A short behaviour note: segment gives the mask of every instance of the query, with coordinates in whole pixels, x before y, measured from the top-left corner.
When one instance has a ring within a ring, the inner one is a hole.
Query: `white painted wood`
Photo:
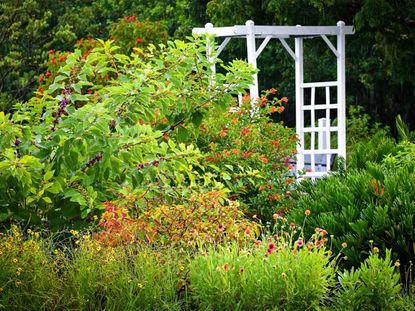
[[[256,54],[256,48],[254,28],[254,22],[250,20],[246,22],[246,29],[248,29],[249,30],[246,37],[247,47],[247,53],[248,63],[251,64],[254,69],[257,69]],[[252,77],[253,79],[253,83],[250,87],[250,95],[251,101],[254,105],[254,103],[259,97],[258,84],[258,78],[257,73],[254,73]]]
[[[301,87],[305,88],[320,87],[333,86],[337,86],[338,84],[338,82],[336,81],[329,81],[325,82],[319,82],[303,83],[302,82]]]
[[[290,54],[294,61],[296,61],[296,58],[295,54],[284,38],[279,38],[279,40],[282,44],[283,46],[289,54]]]
[[[315,127],[315,88],[311,88],[311,110],[310,108],[311,116],[311,127]],[[315,131],[312,131],[311,134],[311,148],[310,148],[312,152],[311,157],[311,170],[315,172]]]
[[[268,43],[272,37],[273,36],[266,36],[266,37],[261,44],[257,50],[255,54],[255,57],[258,58],[261,53]]]
[[[337,93],[337,99],[339,106],[337,118],[338,120],[338,125],[339,129],[338,134],[338,142],[339,156],[343,157],[346,161],[346,98],[345,94],[346,90],[345,71],[345,34],[347,34],[345,23],[342,20],[337,23],[338,30],[339,29],[337,37],[337,50],[339,55],[337,58],[337,78],[338,82]]]
[[[334,26],[302,26],[300,29],[295,26],[255,26],[254,31],[256,35],[261,35],[288,36],[292,37],[303,36],[320,36],[321,34],[330,35],[338,35],[340,31],[338,27]],[[234,30],[235,34],[240,35],[246,35],[248,32],[247,28],[241,25],[236,25]],[[353,30],[352,26],[345,26],[344,34],[353,34]]]
[[[328,105],[324,104],[314,105],[314,110],[319,110],[332,109],[336,109],[340,106],[337,104],[332,104]],[[305,105],[301,108],[304,110],[310,110],[312,109],[310,105]]]
[[[318,132],[319,128],[318,126],[316,127],[309,127],[303,128],[303,132],[305,133]],[[336,126],[327,126],[327,124],[324,130],[326,133],[327,129],[329,132],[334,132],[338,131],[339,128]]]
[[[206,41],[206,53],[208,60],[208,61],[211,65],[210,67],[213,74],[217,73],[216,72],[216,69],[214,61],[215,60],[214,51],[214,37],[212,36],[207,36]],[[210,34],[210,30],[211,32],[214,28],[212,23],[207,23],[206,25],[205,23],[205,28],[208,34]],[[214,80],[212,79],[211,79],[212,81]]]
[[[297,172],[304,170],[304,152],[303,154],[304,146],[304,114],[302,108],[304,105],[304,89],[300,86],[304,83],[303,68],[303,39],[298,36],[295,40],[295,80],[296,88],[295,92],[296,96],[296,132],[299,142],[297,145],[297,166],[296,164]],[[296,28],[302,28],[299,24]]]
[[[216,55],[215,53],[214,59],[216,59],[227,45],[231,39],[231,37],[226,37],[217,50]]]
[[[318,121],[318,150],[322,150],[327,148],[326,138],[325,134],[326,120],[325,118],[319,118]]]
[[[336,49],[332,43],[327,37],[326,35],[321,35],[321,36],[331,50],[332,50],[336,57],[339,57],[339,55]]]

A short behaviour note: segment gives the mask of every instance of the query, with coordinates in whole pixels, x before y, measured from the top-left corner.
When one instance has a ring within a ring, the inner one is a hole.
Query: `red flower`
[[[264,107],[268,102],[268,100],[264,97],[260,97],[258,100],[258,104],[260,107]]]
[[[244,136],[250,133],[251,131],[251,130],[247,128],[243,128],[240,132],[240,134]]]
[[[305,215],[308,216],[312,213],[311,212],[308,208],[305,212]]]
[[[304,246],[304,242],[303,242],[302,238],[299,238],[296,242],[296,243],[298,247],[303,247]]]
[[[223,270],[226,272],[229,271],[229,264],[227,263],[226,262],[223,266]]]
[[[280,106],[275,109],[280,113],[282,113],[285,109],[285,107],[284,106]]]
[[[50,62],[54,64],[56,64],[56,60],[57,59],[53,58],[49,60],[51,61]]]
[[[277,93],[277,89],[273,88],[272,87],[269,91],[270,94],[276,94]]]
[[[142,38],[137,38],[136,41],[137,44],[142,44],[144,41],[144,39]]]
[[[261,243],[261,241],[260,240],[256,240],[254,244],[256,247],[259,247]]]
[[[279,100],[281,100],[281,102],[283,102],[287,103],[288,102],[288,98],[287,97],[283,97]]]
[[[49,78],[51,76],[51,72],[50,71],[46,71],[45,76],[47,78]]]
[[[245,158],[245,159],[250,157],[252,153],[252,152],[247,151],[243,153],[243,158]]]
[[[66,56],[64,55],[63,55],[59,57],[59,62],[64,62],[66,60]]]
[[[56,52],[52,49],[47,52],[51,55],[52,55]]]
[[[268,253],[270,254],[276,249],[276,245],[272,242],[271,242],[269,243],[268,244]]]
[[[39,81],[41,84],[44,80],[44,77],[45,76],[41,75],[39,77]]]
[[[280,143],[280,141],[278,140],[273,140],[275,141],[270,141],[269,144],[277,148],[279,147]]]

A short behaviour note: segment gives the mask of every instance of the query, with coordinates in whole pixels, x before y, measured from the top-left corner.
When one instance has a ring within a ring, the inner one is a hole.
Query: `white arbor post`
[[[296,134],[299,139],[299,143],[297,146],[297,164],[296,162],[297,171],[304,170],[304,130],[303,132],[304,124],[304,113],[303,109],[304,101],[304,91],[302,85],[304,81],[303,68],[303,37],[295,37],[295,81],[296,87],[295,91],[296,97]],[[298,28],[302,26],[297,25]]]
[[[338,155],[342,157],[346,160],[346,104],[345,67],[345,30],[344,32],[345,24],[342,20],[337,23],[339,30],[337,37],[337,79],[338,83],[337,92],[337,100],[339,105],[337,118],[338,120]]]
[[[212,35],[206,38],[206,53],[208,61],[211,65],[210,67],[213,75],[214,74],[216,73],[216,69],[214,61],[215,59],[214,54],[213,56],[214,50],[214,39]],[[212,33],[213,28],[213,24],[212,23],[209,23],[205,24],[206,33],[208,34]]]
[[[247,45],[247,53],[248,63],[252,65],[252,66],[255,70],[257,69],[256,52],[255,32],[254,29],[254,22],[250,20],[246,21],[247,31],[246,39]],[[253,77],[253,83],[250,87],[250,97],[252,102],[253,102],[259,98],[258,85],[258,77],[257,73],[254,73],[252,77]]]

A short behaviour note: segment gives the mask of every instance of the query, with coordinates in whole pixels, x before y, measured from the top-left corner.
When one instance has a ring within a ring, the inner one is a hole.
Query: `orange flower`
[[[283,97],[279,100],[281,100],[281,102],[283,102],[287,103],[288,102],[288,98],[287,97]]]
[[[261,161],[266,164],[267,163],[270,161],[265,157],[266,156],[260,155],[258,157],[260,161]]]
[[[144,41],[144,39],[142,38],[137,38],[136,41],[137,44],[142,44]]]
[[[236,141],[234,141],[236,145],[240,145],[241,144],[241,140],[237,139],[234,140]]]
[[[346,248],[348,246],[347,242],[344,242],[341,244],[342,248]]]
[[[277,111],[278,111],[277,107],[273,106],[271,108],[270,106],[269,113],[273,113]]]
[[[305,215],[308,216],[311,214],[311,211],[307,209],[305,212]]]
[[[63,62],[66,61],[66,57],[67,56],[63,55],[59,57],[59,62]]]
[[[51,72],[50,71],[46,71],[45,76],[47,78],[49,78],[51,76]]]
[[[279,147],[280,143],[280,141],[278,140],[272,140],[274,141],[270,141],[269,144],[277,148]]]
[[[39,77],[39,81],[41,84],[44,80],[44,77],[45,76],[41,75]]]
[[[228,272],[230,267],[228,263],[225,263],[223,266],[223,270],[226,272]]]
[[[224,128],[224,130],[223,128],[219,134],[219,136],[223,138],[223,137],[227,136],[227,128]]]
[[[232,149],[232,153],[236,155],[240,153],[240,149]]]
[[[53,59],[50,59],[50,62],[54,64],[56,63],[56,59],[55,58],[51,58]]]
[[[282,113],[285,109],[285,107],[284,106],[281,106],[277,107],[277,109],[278,113]]]
[[[243,95],[242,99],[242,103],[245,104],[250,102],[250,95],[248,94],[244,95]]]
[[[268,197],[270,201],[275,200],[277,201],[281,199],[281,196],[277,194],[273,195],[271,195]]]
[[[230,157],[231,155],[232,154],[228,151],[224,151],[224,155],[227,157]]]
[[[238,118],[233,118],[232,121],[233,123],[237,123],[238,122]]]
[[[52,49],[47,52],[51,55],[52,55],[56,52]]]

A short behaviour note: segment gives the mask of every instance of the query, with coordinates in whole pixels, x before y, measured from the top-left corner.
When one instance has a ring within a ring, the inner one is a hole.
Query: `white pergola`
[[[242,38],[246,39],[248,63],[257,69],[257,59],[271,39],[278,39],[295,62],[296,108],[296,133],[299,139],[297,147],[296,168],[297,173],[307,170],[302,176],[314,178],[326,175],[331,169],[333,156],[337,155],[346,158],[346,132],[345,123],[346,119],[345,86],[345,36],[354,33],[352,26],[345,26],[345,22],[339,21],[336,26],[256,26],[253,21],[247,21],[245,25],[237,25],[230,27],[215,27],[210,23],[206,24],[204,28],[193,28],[193,34],[210,34],[214,37],[225,37],[218,48],[214,50],[214,38],[208,36],[207,45],[207,56],[212,65],[212,71],[215,72],[214,61],[227,45],[232,38]],[[320,36],[337,58],[337,81],[304,82],[303,40]],[[256,100],[259,96],[257,72],[253,76],[253,82],[249,91],[251,100]],[[324,103],[316,103],[316,89],[322,88],[326,97]],[[337,92],[336,101],[332,102],[330,98],[330,88],[335,88]],[[319,118],[316,124],[316,111],[325,111],[325,118]],[[305,125],[305,115],[309,110],[311,119],[310,126]],[[285,39],[294,38],[295,46],[294,52]],[[331,136],[337,134],[337,146],[331,146]],[[330,40],[327,36],[336,36],[337,42],[337,48]],[[337,118],[337,124],[333,124],[334,120],[330,118],[330,114],[333,110]],[[310,144],[306,146],[305,134],[310,136]],[[263,39],[262,43],[256,49],[256,39]],[[309,101],[305,102],[305,90],[310,94]],[[316,132],[317,134],[317,148],[316,145]]]

